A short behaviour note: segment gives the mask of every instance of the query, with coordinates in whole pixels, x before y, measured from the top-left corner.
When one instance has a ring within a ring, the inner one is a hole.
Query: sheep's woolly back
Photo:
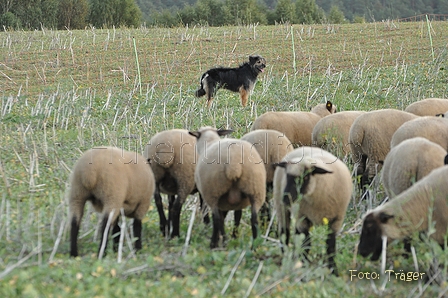
[[[367,214],[373,214],[374,218],[378,218],[380,214],[393,215],[394,217],[389,219],[386,223],[381,224],[382,234],[393,239],[402,239],[410,235],[416,231],[427,232],[429,227],[429,222],[435,222],[435,232],[430,236],[442,245],[448,231],[448,185],[447,181],[448,173],[448,166],[444,166],[434,170],[429,174],[392,200],[383,205],[376,208]]]
[[[338,232],[342,225],[345,215],[347,207],[351,198],[353,186],[352,185],[351,174],[346,165],[334,155],[322,149],[310,147],[303,147],[295,150],[286,155],[283,161],[288,162],[285,168],[277,167],[274,176],[274,204],[277,211],[280,232],[285,223],[284,212],[283,195],[286,184],[287,173],[297,176],[301,175],[305,169],[317,166],[331,172],[327,174],[316,174],[311,176],[309,185],[299,205],[299,212],[296,216],[296,220],[304,217],[308,218],[314,226],[323,224],[324,217],[330,221],[330,227],[334,232]],[[300,225],[303,221],[297,220],[298,230],[303,231]]]
[[[301,111],[297,112],[267,112],[256,118],[251,129],[252,131],[260,129],[265,129],[276,130],[284,134],[294,146],[312,145],[312,131],[317,122],[323,117],[335,112],[337,107],[328,102],[329,107],[329,111],[326,104],[320,104],[313,109],[312,112],[305,112]]]
[[[415,102],[411,104],[406,107],[405,111],[420,116],[435,116],[438,114],[442,114],[448,111],[448,99],[436,98],[428,98],[423,100]]]
[[[362,154],[368,156],[368,162],[367,167],[372,176],[375,172],[375,166],[379,161],[383,161],[390,150],[390,142],[395,131],[404,123],[418,117],[417,115],[394,109],[383,109],[364,113],[356,118],[351,127],[349,133],[349,142],[351,151],[353,155],[354,162],[360,162]]]
[[[124,208],[125,215],[133,218],[142,219],[146,213],[149,207],[150,199],[153,194],[155,186],[153,174],[144,157],[137,153],[111,147],[100,147],[91,149],[85,152],[75,164],[71,177],[69,205],[71,214],[76,216],[78,223],[83,213],[84,206],[87,200],[91,200],[96,211],[104,214],[108,214],[113,210],[115,215],[114,220],[119,214],[120,208]]]
[[[226,210],[237,210],[242,209],[250,205],[249,195],[254,197],[256,211],[260,209],[265,200],[266,190],[266,172],[260,156],[255,150],[251,150],[251,144],[247,141],[229,138],[218,140],[208,146],[206,155],[200,155],[198,161],[195,174],[195,180],[198,189],[206,203],[213,209]]]
[[[399,144],[403,141],[410,138],[417,137],[423,137],[431,141],[440,145],[446,150],[448,150],[448,119],[443,117],[424,116],[426,117],[420,117],[405,123],[400,127],[396,131],[393,135],[390,144],[391,147],[397,146]]]
[[[350,153],[349,138],[349,134],[350,128],[356,118],[366,112],[362,111],[342,111],[322,118],[317,122],[312,131],[312,142],[313,146],[317,146],[326,150],[333,151],[329,148],[336,150],[341,154],[335,154],[340,157]],[[338,151],[342,148],[342,152]]]
[[[444,161],[447,151],[439,145],[421,137],[418,137],[406,140],[391,149],[384,161],[382,172],[382,180],[387,196],[391,199],[405,190],[409,188],[412,184],[421,179],[428,174],[434,169],[444,165]]]
[[[194,173],[196,165],[196,138],[188,133],[188,130],[178,129],[173,129],[160,132],[153,136],[145,147],[144,157],[149,160],[157,184],[168,177],[172,178],[175,182],[161,185],[163,192],[173,195],[180,191],[183,198],[192,192],[195,186],[194,179]]]
[[[273,179],[275,168],[274,164],[280,162],[285,155],[293,150],[293,146],[285,134],[275,130],[259,129],[250,132],[244,135],[241,139],[247,141],[252,144],[251,151],[256,150],[259,154],[262,160],[258,161],[253,159],[254,162],[263,162],[265,166],[266,172],[266,183],[272,183]]]

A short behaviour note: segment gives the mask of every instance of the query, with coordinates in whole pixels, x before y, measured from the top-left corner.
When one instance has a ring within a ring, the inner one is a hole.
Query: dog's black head
[[[366,216],[363,223],[362,230],[358,247],[358,252],[361,256],[366,257],[372,254],[371,259],[373,261],[378,260],[381,254],[382,250],[382,234],[381,225],[387,222],[392,216],[382,212],[378,214],[371,213]]]
[[[258,55],[254,55],[256,56],[249,56],[249,63],[253,68],[257,70],[258,74],[259,73],[263,72],[265,67],[266,67],[266,59]]]

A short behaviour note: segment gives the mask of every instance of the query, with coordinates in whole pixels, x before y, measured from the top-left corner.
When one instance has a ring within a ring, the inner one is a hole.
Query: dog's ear
[[[253,56],[251,55],[250,54],[249,59],[250,64],[254,64],[258,61],[260,57],[257,55]]]

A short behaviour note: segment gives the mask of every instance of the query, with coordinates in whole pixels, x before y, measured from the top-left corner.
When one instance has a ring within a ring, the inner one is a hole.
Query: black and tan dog
[[[213,68],[207,71],[202,75],[200,83],[201,83],[200,89],[197,90],[195,94],[198,98],[204,95],[207,95],[207,106],[210,107],[213,97],[218,89],[223,88],[240,93],[241,102],[242,106],[246,106],[250,92],[252,91],[258,75],[262,72],[266,66],[266,62],[265,58],[258,56],[249,56],[249,61],[236,68],[224,68],[226,67]]]

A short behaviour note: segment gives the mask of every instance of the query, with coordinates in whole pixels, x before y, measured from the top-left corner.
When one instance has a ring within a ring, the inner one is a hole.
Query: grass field
[[[330,276],[320,256],[325,250],[325,228],[313,229],[312,263],[303,263],[292,257],[292,248],[282,254],[274,238],[261,238],[258,248],[252,252],[249,212],[244,213],[239,238],[228,241],[225,248],[211,251],[209,245],[212,227],[203,224],[197,212],[189,245],[185,245],[187,230],[197,202],[197,196],[191,196],[183,208],[180,238],[167,241],[161,236],[158,226],[158,216],[153,204],[144,221],[143,250],[134,256],[126,242],[122,259],[112,251],[102,260],[96,260],[98,217],[89,209],[84,215],[79,243],[81,258],[70,259],[67,220],[68,206],[63,198],[71,168],[82,152],[94,146],[110,145],[141,152],[152,135],[162,130],[174,128],[195,129],[205,125],[234,128],[233,137],[240,137],[249,130],[254,118],[268,110],[304,110],[330,99],[340,110],[372,110],[382,108],[403,108],[410,103],[426,97],[448,97],[447,48],[448,27],[446,22],[423,22],[405,23],[383,22],[379,23],[336,25],[293,25],[224,27],[220,28],[198,27],[183,28],[99,29],[92,28],[81,31],[7,31],[0,34],[0,297],[113,297],[118,296],[189,297],[243,297],[247,296],[300,297],[331,296],[366,297],[379,295],[387,297],[404,296],[442,297],[448,295],[448,283],[426,285],[424,281],[404,281],[392,274],[390,279],[380,269],[380,263],[353,257],[355,246],[359,238],[360,220],[369,205],[355,195],[348,211],[343,229],[337,240],[337,263],[341,277]],[[268,66],[258,82],[246,108],[241,108],[238,95],[224,90],[219,91],[210,110],[206,108],[205,99],[193,97],[202,73],[212,66],[235,66],[246,61],[250,54],[259,54],[267,58]],[[445,266],[441,275],[446,281],[448,256],[435,246],[417,241],[415,258],[403,259],[400,244],[390,245],[386,267],[399,273],[425,271],[434,256]],[[370,280],[353,277],[352,270],[378,273],[378,279]],[[384,197],[380,187],[372,204],[378,204]]]

